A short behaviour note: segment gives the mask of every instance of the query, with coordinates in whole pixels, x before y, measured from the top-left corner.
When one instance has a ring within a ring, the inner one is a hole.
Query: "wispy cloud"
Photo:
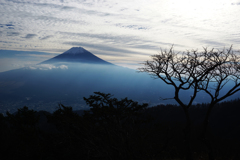
[[[23,38],[29,39],[33,39],[31,38],[38,36],[35,34],[28,34],[24,37]]]
[[[61,69],[65,70],[69,68],[68,67],[67,65],[63,65],[57,66],[50,64],[43,64],[39,65],[32,65],[24,68],[26,69],[37,70],[35,69],[42,70],[50,70],[57,69]]]
[[[240,5],[240,2],[235,2],[237,3],[230,3],[233,5]]]
[[[7,32],[7,36],[17,36],[21,34],[18,32]]]
[[[15,25],[11,24],[6,24],[6,26],[10,26],[13,27]]]
[[[117,52],[119,54],[123,56],[128,56],[130,54],[139,54],[139,55],[143,53],[141,53],[133,52],[133,51],[122,48],[112,47],[107,45],[103,45],[91,43],[77,42],[71,41],[73,42],[65,42],[62,44],[66,44],[70,46],[83,46],[89,48],[96,48],[101,51],[97,53],[99,53],[105,55],[111,55],[114,56],[114,54],[112,53],[110,52],[112,52]],[[104,51],[108,51],[107,53],[105,52],[104,54]],[[109,54],[109,52],[111,53],[111,54]]]
[[[173,44],[178,50],[182,50],[207,46],[220,47],[234,44],[236,48],[240,48],[239,40],[240,36],[239,26],[240,20],[236,14],[239,10],[240,1],[236,0],[210,0],[195,1],[183,0],[179,1],[173,0],[151,0],[147,1],[141,0],[121,0],[123,1],[111,0],[98,1],[92,0],[57,0],[1,0],[0,11],[4,13],[1,17],[0,32],[1,36],[0,43],[0,49],[29,50],[53,52],[61,53],[73,46],[80,46],[87,47],[99,54],[105,55],[108,59],[125,56],[127,61],[131,57],[139,60],[139,57],[154,54],[158,51],[160,47],[167,48]]]
[[[113,44],[113,43],[116,44],[136,44],[140,42],[142,44],[143,44],[150,41],[148,40],[141,39],[141,37],[139,36],[120,35],[114,35],[105,33],[105,34],[83,33],[65,32],[57,32],[57,34],[64,35],[66,38],[71,39],[81,39],[86,38],[97,39],[97,41],[101,41],[103,42],[102,44],[108,43]],[[100,44],[99,44],[100,46],[102,45]],[[95,43],[94,41],[93,44]]]
[[[116,24],[117,27],[126,28],[137,30],[148,30],[151,29],[147,26],[135,25],[130,25],[120,24]]]
[[[50,35],[49,35],[47,36],[41,37],[38,39],[42,40],[46,40],[54,36]]]
[[[26,67],[34,65],[46,60],[55,56],[57,55],[55,54],[47,53],[43,52],[25,51],[4,50],[0,50],[0,72],[1,72],[14,69]]]

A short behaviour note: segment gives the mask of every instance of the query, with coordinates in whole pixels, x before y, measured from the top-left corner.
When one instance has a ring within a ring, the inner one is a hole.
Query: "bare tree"
[[[174,86],[175,92],[173,99],[175,99],[179,105],[183,108],[186,118],[186,127],[184,131],[185,135],[185,139],[187,150],[187,159],[192,159],[191,154],[191,146],[190,142],[191,130],[191,122],[189,114],[189,109],[197,96],[199,92],[205,92],[210,98],[209,107],[206,114],[203,124],[203,128],[201,136],[202,139],[209,148],[209,159],[213,159],[212,150],[211,146],[206,139],[206,134],[208,126],[210,113],[213,107],[219,102],[234,94],[240,90],[240,57],[232,50],[232,46],[228,49],[219,50],[203,48],[203,52],[198,52],[197,50],[175,53],[172,46],[169,50],[161,50],[159,54],[152,56],[152,60],[144,62],[144,67],[138,69],[141,72],[146,72],[150,74],[155,78],[159,78],[167,84]],[[185,91],[188,90],[192,92],[192,96],[189,99],[188,103],[183,102],[180,97],[181,91]],[[228,84],[234,84],[229,88],[225,85]],[[224,92],[222,91],[227,88],[227,91]]]

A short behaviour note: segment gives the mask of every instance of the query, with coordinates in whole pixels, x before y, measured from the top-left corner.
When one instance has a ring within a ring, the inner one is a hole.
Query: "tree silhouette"
[[[184,131],[187,150],[186,157],[187,155],[187,159],[192,159],[191,152],[190,135],[191,137],[191,122],[189,114],[189,109],[197,96],[199,92],[205,92],[210,98],[210,103],[203,124],[203,128],[201,137],[207,146],[209,150],[209,159],[213,159],[213,155],[211,146],[206,139],[206,134],[208,126],[210,113],[213,107],[219,102],[234,94],[240,90],[240,57],[232,49],[232,45],[229,49],[217,50],[213,49],[209,50],[206,48],[201,52],[194,50],[184,52],[174,53],[173,46],[168,50],[161,50],[159,54],[152,56],[152,60],[143,62],[144,66],[145,67],[139,68],[139,72],[146,72],[150,74],[155,78],[159,78],[167,84],[174,87],[175,91],[173,99],[175,99],[179,105],[183,108],[186,118],[186,126]],[[180,95],[182,92],[187,90],[191,90],[192,94],[187,103],[185,103],[181,100]],[[227,93],[222,91],[227,88],[228,89]],[[230,83],[232,85],[225,86]]]
[[[142,153],[144,153],[143,148],[139,149],[141,145],[142,139],[138,137],[143,135],[137,133],[143,132],[145,135],[146,133],[140,126],[149,121],[147,118],[141,116],[141,112],[149,105],[145,104],[138,104],[138,102],[126,98],[119,100],[116,98],[112,98],[112,95],[99,92],[94,92],[96,95],[92,95],[88,98],[83,98],[90,107],[90,110],[85,112],[83,118],[89,120],[94,128],[92,130],[88,135],[92,135],[93,139],[94,138],[93,134],[97,134],[98,139],[95,138],[96,142],[101,145],[97,150],[103,152],[109,152],[108,155],[113,154],[114,159],[137,159],[141,153],[137,153],[140,149]],[[100,150],[104,149],[104,151]]]
[[[29,110],[28,107],[24,106],[23,108],[18,109],[17,113],[15,114],[11,114],[7,111],[6,113],[10,123],[16,126],[23,127],[35,127],[35,124],[38,122],[39,118],[39,117],[35,115],[36,113],[37,112],[33,110]]]
[[[92,95],[88,98],[83,97],[86,102],[90,107],[90,111],[86,112],[86,114],[91,113],[90,115],[95,118],[97,122],[106,121],[116,124],[122,125],[122,124],[127,122],[130,121],[134,121],[133,117],[137,115],[137,114],[148,106],[149,105],[145,103],[141,105],[134,101],[130,99],[126,98],[119,100],[116,98],[111,98],[112,96],[111,94],[107,94],[99,92],[95,92],[94,91],[95,95]]]
[[[137,104],[139,103],[127,98],[119,100],[117,98],[113,98],[111,94],[107,94],[99,92],[93,92],[96,94],[84,99],[91,109],[86,111],[80,116],[73,112],[71,107],[67,107],[62,104],[59,104],[59,109],[54,112],[53,114],[48,116],[48,121],[56,126],[58,136],[62,137],[60,146],[58,139],[54,142],[60,151],[60,153],[65,153],[68,155],[73,154],[80,155],[86,159],[139,159],[139,153],[138,155],[139,149],[144,156],[149,149],[144,148],[147,140],[139,138],[144,135],[149,135],[150,132],[146,131],[142,126],[147,125],[148,117],[141,114],[147,106],[147,104]],[[83,154],[78,154],[80,149]]]

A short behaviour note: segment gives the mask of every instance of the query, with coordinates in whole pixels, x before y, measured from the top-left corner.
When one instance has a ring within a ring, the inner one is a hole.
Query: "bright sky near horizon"
[[[23,59],[20,54],[10,57],[5,53],[0,52],[0,72],[7,70],[24,66],[30,64],[38,63],[42,61],[64,52],[72,47],[80,46],[88,50],[103,59],[122,66],[133,68],[137,68],[141,62],[150,58],[149,56],[158,52],[160,48],[167,49],[174,43],[175,50],[184,51],[194,49],[202,49],[202,47],[217,48],[221,49],[224,47],[228,48],[232,44],[234,49],[240,49],[240,19],[239,15],[240,7],[240,0],[123,0],[119,1],[115,0],[0,0],[0,50],[37,51],[32,54],[21,52]],[[38,52],[47,52],[53,54],[43,54]]]

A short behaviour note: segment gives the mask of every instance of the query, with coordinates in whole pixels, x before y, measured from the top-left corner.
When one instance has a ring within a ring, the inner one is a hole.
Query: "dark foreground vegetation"
[[[7,113],[7,116],[0,115],[0,146],[1,159],[43,159],[47,160],[72,159],[102,159],[107,160],[114,159],[137,159],[152,160],[161,159],[165,160],[176,159],[186,159],[183,128],[184,130],[186,122],[183,109],[181,107],[172,105],[163,105],[147,108],[147,104],[139,104],[127,98],[120,100],[111,97],[111,95],[97,92],[96,94],[84,99],[91,109],[87,111],[72,111],[72,108],[60,104],[58,110],[51,114],[45,111],[36,112],[25,107],[20,109],[14,114]],[[214,159],[224,160],[229,159],[240,159],[240,122],[239,109],[240,100],[218,103],[213,110],[209,120],[209,126],[207,136],[214,152]],[[189,111],[191,120],[193,124],[191,138],[190,136],[193,158],[198,160],[203,159],[208,159],[208,149],[201,139],[200,136],[203,121],[209,104],[200,104],[191,106]]]

